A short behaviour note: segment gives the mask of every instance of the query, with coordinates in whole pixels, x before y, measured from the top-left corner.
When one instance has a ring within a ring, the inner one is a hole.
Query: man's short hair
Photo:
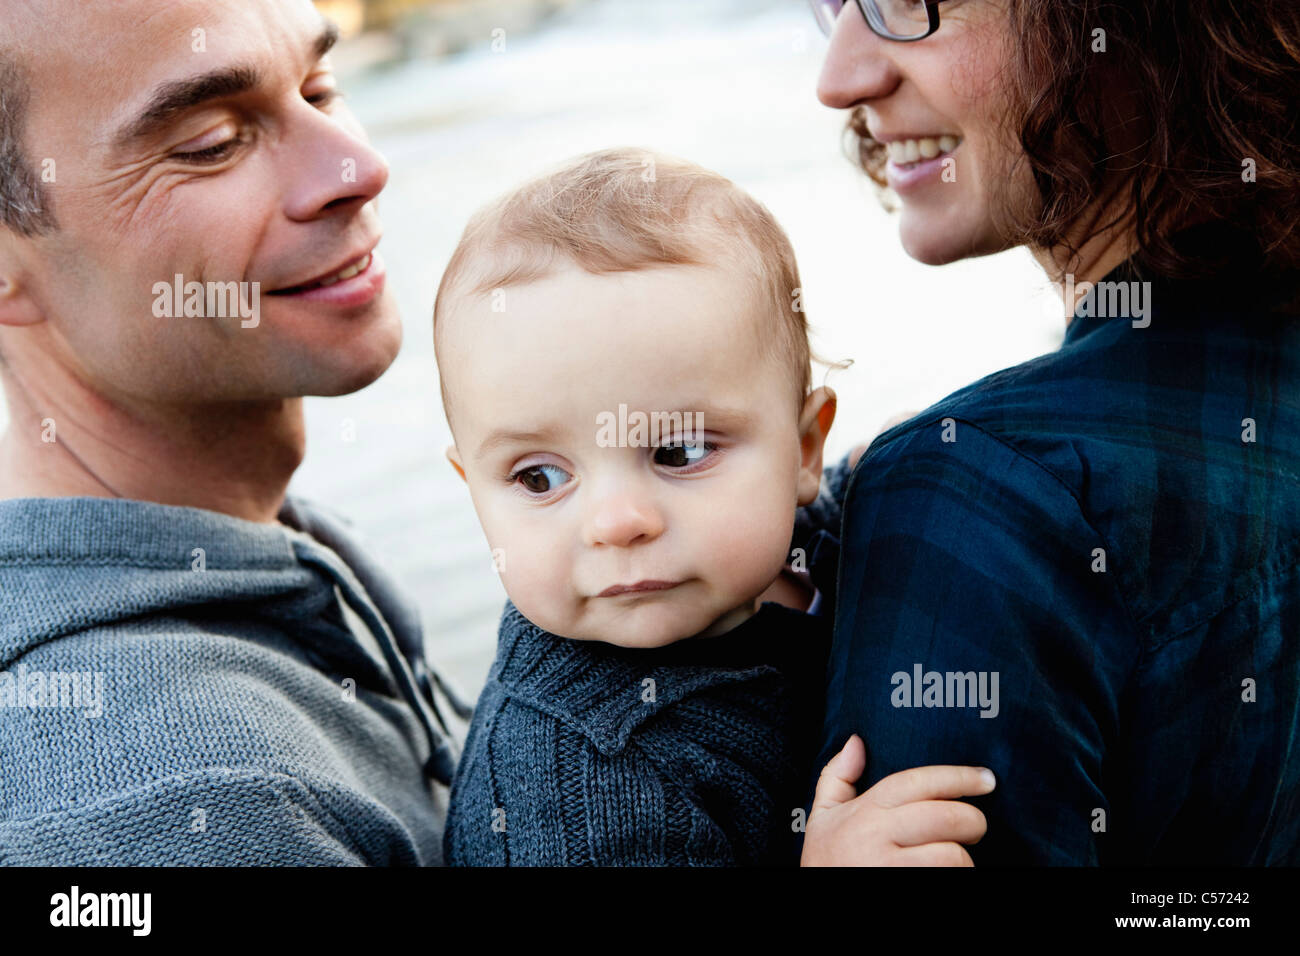
[[[26,237],[34,237],[51,231],[57,226],[46,194],[33,167],[29,163],[23,146],[27,108],[30,101],[31,91],[23,70],[10,56],[0,50],[0,224]]]
[[[673,265],[706,265],[741,271],[751,278],[766,327],[754,330],[764,351],[790,370],[791,390],[802,404],[811,383],[811,355],[795,256],[787,235],[766,207],[721,175],[684,160],[645,150],[619,147],[583,155],[505,195],[473,215],[443,275],[434,308],[435,342],[450,298],[483,295],[494,289],[541,279],[568,264],[598,275]],[[449,396],[443,384],[444,408]]]

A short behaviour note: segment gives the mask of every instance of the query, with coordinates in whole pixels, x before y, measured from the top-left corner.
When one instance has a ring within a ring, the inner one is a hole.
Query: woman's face
[[[949,0],[940,5],[941,25],[936,33],[919,41],[901,44],[873,34],[855,3],[847,1],[837,20],[817,92],[824,105],[842,109],[860,108],[872,136],[891,150],[885,176],[901,201],[900,239],[907,253],[921,262],[937,265],[1003,250],[1013,244],[995,228],[999,207],[1032,203],[1036,192],[1025,164],[1018,164],[1014,182],[1010,172],[1019,150],[1014,128],[1009,128],[1007,100],[1001,77],[1012,51],[1006,0]]]

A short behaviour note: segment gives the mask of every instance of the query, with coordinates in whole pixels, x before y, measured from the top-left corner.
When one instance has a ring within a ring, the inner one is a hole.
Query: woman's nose
[[[603,545],[607,546],[624,547],[653,540],[663,533],[665,525],[661,512],[644,493],[624,489],[605,496],[594,504],[587,525],[587,544],[591,546]]]
[[[826,106],[839,109],[847,109],[864,102],[888,96],[897,86],[901,77],[893,58],[899,44],[879,37],[870,29],[853,3],[847,3],[836,23],[820,76],[817,89],[818,99]]]

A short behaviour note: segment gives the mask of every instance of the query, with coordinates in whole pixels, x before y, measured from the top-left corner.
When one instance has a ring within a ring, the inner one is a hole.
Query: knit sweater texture
[[[850,471],[846,461],[827,471],[819,499],[798,514],[792,546],[800,550],[822,599],[815,615],[766,601],[752,617],[725,635],[686,639],[661,648],[639,649],[559,637],[537,627],[508,602],[500,623],[497,655],[476,709],[452,789],[445,841],[446,862],[459,866],[791,865],[797,862],[813,745],[821,725],[826,654],[829,648],[843,491]]]
[[[72,498],[0,500],[0,863],[10,865],[422,865],[439,863],[448,784],[457,754],[444,714],[469,712],[426,663],[418,614],[333,515],[290,497],[277,525],[252,523],[207,511],[128,500]]]

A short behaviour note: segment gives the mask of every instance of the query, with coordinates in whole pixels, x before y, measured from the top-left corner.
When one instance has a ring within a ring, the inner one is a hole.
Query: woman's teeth
[[[935,138],[911,139],[891,142],[887,144],[890,159],[897,165],[901,166],[935,158],[952,151],[960,144],[962,138],[949,135],[945,135]]]
[[[369,266],[372,257],[368,254],[357,262],[345,268],[331,277],[322,280],[316,284],[320,287],[325,287],[349,279],[362,272]]]

